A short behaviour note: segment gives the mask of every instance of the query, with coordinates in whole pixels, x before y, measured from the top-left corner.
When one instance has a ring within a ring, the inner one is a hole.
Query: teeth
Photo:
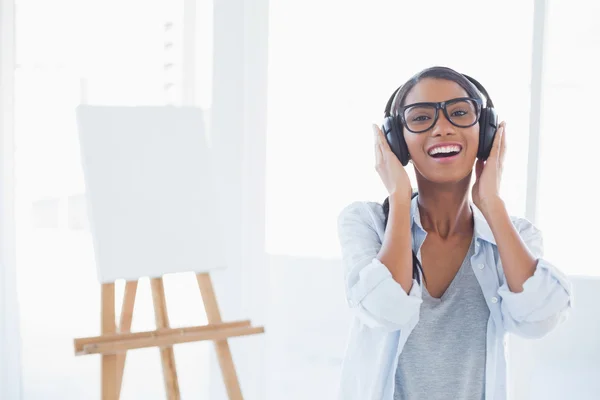
[[[428,154],[433,155],[440,153],[445,153],[458,152],[461,150],[460,146],[456,145],[450,145],[448,146],[442,146],[436,147],[430,150]]]

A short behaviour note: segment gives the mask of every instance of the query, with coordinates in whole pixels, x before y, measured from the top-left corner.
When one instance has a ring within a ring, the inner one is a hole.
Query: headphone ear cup
[[[483,108],[479,120],[479,144],[477,158],[486,161],[491,151],[495,135],[497,130],[498,120],[497,113],[494,108]]]
[[[398,123],[398,118],[394,116],[391,116],[384,119],[382,128],[391,149],[403,166],[407,165],[410,158],[407,146],[403,134],[402,125]]]

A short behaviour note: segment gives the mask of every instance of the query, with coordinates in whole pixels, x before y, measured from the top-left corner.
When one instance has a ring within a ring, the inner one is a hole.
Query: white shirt
[[[339,400],[393,400],[395,374],[399,356],[410,334],[418,322],[422,296],[421,286],[414,279],[411,291],[407,294],[393,278],[389,270],[376,258],[384,239],[384,215],[382,205],[374,202],[354,202],[343,209],[338,218],[338,231],[344,267],[344,280],[347,303],[354,314],[342,367]],[[566,276],[544,259],[541,232],[524,218],[511,218],[513,224],[537,262],[536,271],[523,285],[523,293],[512,293],[507,285],[495,240],[485,219],[475,205],[471,204],[474,216],[474,233],[475,249],[471,264],[490,311],[487,327],[486,374],[486,400],[506,400],[506,363],[504,349],[506,332],[529,338],[541,338],[566,319],[572,303],[571,285]],[[413,248],[420,260],[420,249],[427,235],[421,224],[416,196],[411,203],[411,225]]]

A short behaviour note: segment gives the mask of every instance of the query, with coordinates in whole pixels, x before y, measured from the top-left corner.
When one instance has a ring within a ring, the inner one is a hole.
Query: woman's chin
[[[472,170],[472,166],[467,166],[463,168],[453,168],[443,169],[437,168],[434,170],[419,170],[415,168],[418,175],[420,175],[427,181],[431,183],[440,185],[447,184],[456,184],[470,178]]]

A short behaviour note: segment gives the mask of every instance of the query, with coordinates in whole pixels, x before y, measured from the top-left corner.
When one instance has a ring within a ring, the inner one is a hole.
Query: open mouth
[[[462,151],[462,147],[459,145],[446,145],[442,146],[438,146],[431,148],[428,152],[429,155],[434,158],[447,158],[452,157],[458,155]]]

